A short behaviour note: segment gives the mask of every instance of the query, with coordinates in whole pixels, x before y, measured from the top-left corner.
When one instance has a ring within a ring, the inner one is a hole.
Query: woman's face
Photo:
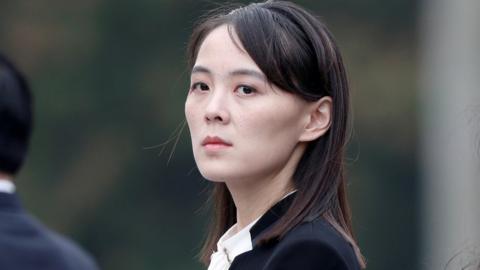
[[[300,138],[308,121],[307,102],[294,95],[281,90],[269,84],[262,72],[241,46],[240,40],[234,35],[236,45],[232,40],[225,25],[215,29],[206,37],[199,50],[191,75],[191,84],[185,105],[185,113],[191,136],[194,157],[201,174],[207,179],[220,182],[239,181],[252,181],[274,177],[283,169],[292,156],[292,154],[300,145]]]

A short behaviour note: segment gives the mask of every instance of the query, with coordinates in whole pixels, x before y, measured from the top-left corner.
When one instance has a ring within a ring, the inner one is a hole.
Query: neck
[[[5,180],[12,181],[12,175],[1,172],[0,173],[0,178],[1,180]]]
[[[247,181],[239,181],[225,182],[231,194],[236,207],[237,219],[236,229],[240,230],[261,216],[276,203],[282,199],[285,195],[294,190],[293,181],[293,174],[304,151],[304,147],[298,147],[292,154],[285,166],[274,173],[268,176],[259,177],[255,179],[250,179]]]

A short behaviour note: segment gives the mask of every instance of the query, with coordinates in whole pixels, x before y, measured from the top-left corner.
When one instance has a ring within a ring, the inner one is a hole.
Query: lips
[[[232,146],[232,143],[228,142],[217,136],[207,136],[202,142],[202,146],[212,145],[225,146]]]

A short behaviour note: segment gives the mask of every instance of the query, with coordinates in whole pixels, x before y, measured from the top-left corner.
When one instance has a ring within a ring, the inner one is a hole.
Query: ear
[[[298,141],[303,141],[305,142],[312,141],[320,137],[326,133],[330,127],[331,123],[333,103],[332,105],[332,98],[329,96],[325,96],[319,100],[314,102],[310,105],[308,109],[307,122],[301,135]]]

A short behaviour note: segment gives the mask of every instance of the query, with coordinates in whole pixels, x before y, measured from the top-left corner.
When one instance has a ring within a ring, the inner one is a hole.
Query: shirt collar
[[[283,205],[285,200],[291,201],[292,200],[286,197],[292,197],[294,196],[289,196],[297,191],[295,190],[287,194],[265,214],[250,223],[239,231],[237,231],[237,224],[235,224],[223,234],[217,243],[217,251],[212,254],[212,258],[219,257],[214,259],[221,261],[226,259],[227,262],[223,262],[223,264],[230,264],[236,256],[253,249],[254,238],[265,228],[272,222],[276,221],[271,218],[270,215],[280,214],[279,209],[279,205]],[[258,226],[257,222],[260,223]]]
[[[7,179],[1,179],[0,177],[0,192],[12,194],[15,192],[15,186],[11,180]]]
[[[252,245],[250,231],[251,227],[260,219],[258,218],[237,232],[237,224],[233,225],[219,240],[217,244],[217,251],[225,253],[229,262],[233,261],[234,258],[240,254],[253,249]]]

